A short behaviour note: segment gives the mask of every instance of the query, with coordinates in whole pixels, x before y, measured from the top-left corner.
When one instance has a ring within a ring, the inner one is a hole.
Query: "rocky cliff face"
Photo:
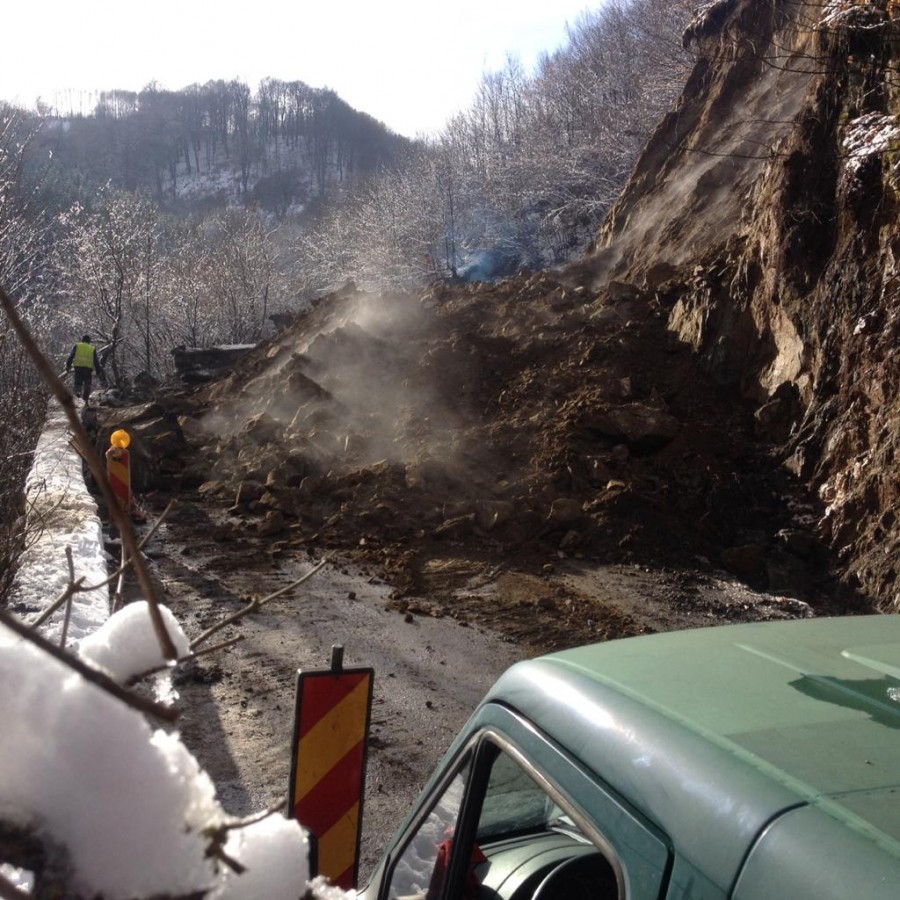
[[[900,13],[893,4],[809,3],[786,0],[726,0],[710,8],[685,35],[698,46],[700,58],[676,109],[664,120],[637,163],[630,183],[599,236],[594,254],[569,275],[574,279],[650,297],[664,305],[670,329],[700,353],[709,372],[756,402],[759,436],[775,440],[785,464],[815,489],[826,504],[817,528],[844,561],[847,579],[888,610],[900,611],[900,535],[898,455],[900,448],[900,231],[896,228],[900,182],[900,40]]]

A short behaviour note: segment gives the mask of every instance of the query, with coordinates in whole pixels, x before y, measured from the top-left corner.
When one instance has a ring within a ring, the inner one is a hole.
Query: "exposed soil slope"
[[[728,1],[712,6],[689,33],[702,56],[676,109],[661,125],[637,165],[631,181],[599,237],[595,254],[570,273],[572,283],[606,284],[616,280],[662,305],[670,327],[699,353],[712,377],[739,390],[755,404],[760,436],[782,444],[781,458],[826,504],[816,530],[840,557],[846,582],[874,598],[884,610],[900,610],[897,570],[900,557],[900,477],[896,463],[900,442],[900,371],[895,360],[900,338],[897,148],[900,141],[896,4]]]

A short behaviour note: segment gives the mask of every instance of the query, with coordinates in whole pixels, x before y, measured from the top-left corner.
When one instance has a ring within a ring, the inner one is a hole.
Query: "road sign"
[[[367,744],[371,708],[374,673],[372,668],[342,669],[339,653],[334,655],[331,669],[298,671],[289,793],[291,814],[316,837],[319,872],[340,888],[346,890],[355,888],[358,872]]]
[[[123,428],[112,433],[110,440],[112,446],[106,451],[107,471],[107,476],[113,491],[121,507],[127,512],[131,507],[131,488],[130,455],[128,449],[130,442],[130,435]]]

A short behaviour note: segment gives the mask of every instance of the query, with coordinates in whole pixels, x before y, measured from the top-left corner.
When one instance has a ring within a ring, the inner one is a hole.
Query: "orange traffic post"
[[[121,506],[126,512],[130,512],[131,506],[131,489],[130,456],[128,449],[131,441],[130,435],[123,429],[118,429],[111,434],[110,439],[111,446],[106,453],[107,469],[107,475],[113,491]]]
[[[334,646],[331,670],[298,670],[294,723],[294,734],[289,791],[290,814],[313,835],[317,856],[317,873],[325,876],[335,885],[345,890],[355,889],[358,875],[367,747],[374,676],[373,668],[342,669],[342,647]]]

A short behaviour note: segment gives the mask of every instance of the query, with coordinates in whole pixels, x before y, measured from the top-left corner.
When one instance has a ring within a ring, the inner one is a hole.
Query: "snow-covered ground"
[[[81,896],[102,896],[109,900],[206,891],[207,898],[257,898],[297,900],[309,879],[307,835],[297,823],[276,813],[237,827],[218,802],[214,784],[176,736],[154,727],[145,716],[0,623],[0,720],[6,723],[0,741],[0,818],[40,835],[46,846],[66,848],[69,889]],[[107,567],[98,512],[81,474],[81,459],[70,443],[68,424],[60,407],[51,407],[27,485],[31,523],[41,522],[40,535],[27,550],[14,589],[14,608],[27,610],[31,621],[63,591],[71,579],[66,548],[70,548],[74,577],[94,586],[106,579]],[[133,603],[110,617],[107,587],[76,594],[67,629],[66,648],[121,683],[165,662],[153,635],[146,602]],[[27,897],[33,882],[31,874],[4,864],[0,869],[8,891],[13,884]],[[188,653],[188,639],[169,609],[162,612],[179,655]],[[58,645],[63,634],[63,607],[39,629],[42,635]],[[315,896],[329,898],[347,896],[317,881],[313,886]]]
[[[75,580],[82,579],[83,586],[99,585],[108,578],[107,560],[104,553],[101,525],[96,505],[82,478],[82,460],[70,442],[71,438],[64,410],[57,404],[51,403],[44,428],[37,445],[33,464],[26,483],[26,497],[29,538],[12,591],[11,606],[39,613],[63,592],[70,580],[66,549],[70,549]],[[99,627],[109,615],[109,593],[106,587],[75,594],[68,626],[68,639],[76,642]],[[58,644],[62,629],[65,610],[61,609],[42,628],[43,635]]]

